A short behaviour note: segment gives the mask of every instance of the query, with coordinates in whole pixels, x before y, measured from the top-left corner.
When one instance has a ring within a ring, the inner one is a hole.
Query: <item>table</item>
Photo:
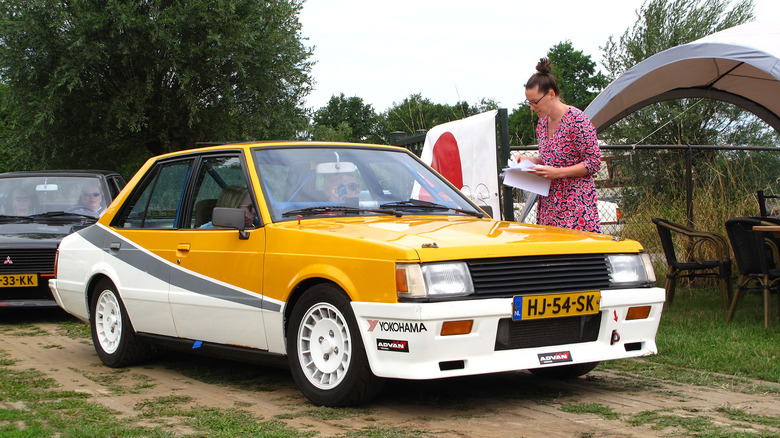
[[[752,227],[753,230],[760,231],[767,231],[780,232],[780,225],[757,225]]]

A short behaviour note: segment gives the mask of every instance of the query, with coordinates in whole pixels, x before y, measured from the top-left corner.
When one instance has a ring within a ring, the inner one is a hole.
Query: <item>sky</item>
[[[306,100],[306,106],[315,110],[325,106],[333,95],[358,96],[380,114],[413,94],[419,94],[435,103],[451,105],[463,100],[474,106],[482,98],[494,99],[502,108],[514,109],[525,99],[523,85],[535,70],[536,63],[552,46],[569,39],[575,49],[589,55],[601,71],[602,49],[611,35],[616,40],[637,21],[637,11],[645,0],[558,0],[552,3],[511,0],[306,0],[300,15],[304,45],[314,46],[312,75],[315,87]],[[754,0],[756,20],[780,18],[780,0]]]

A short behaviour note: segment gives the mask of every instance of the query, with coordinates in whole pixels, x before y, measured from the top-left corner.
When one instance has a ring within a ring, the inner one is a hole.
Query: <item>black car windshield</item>
[[[63,217],[63,213],[69,213],[75,216],[88,216],[96,218],[105,210],[107,197],[100,179],[92,176],[50,175],[41,173],[28,175],[0,177],[0,216],[29,218],[32,220],[49,218],[53,216]]]
[[[299,217],[324,216],[337,214],[356,215],[384,215],[395,212],[397,216],[413,214],[436,215],[463,214],[480,217],[484,215],[470,201],[410,154],[404,151],[354,147],[330,147],[258,148],[253,152],[260,181],[274,221],[295,220]],[[351,207],[348,211],[340,207]]]

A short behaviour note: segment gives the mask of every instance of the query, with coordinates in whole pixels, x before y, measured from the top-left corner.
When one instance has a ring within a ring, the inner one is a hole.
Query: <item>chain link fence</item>
[[[720,233],[725,236],[725,220],[734,217],[755,217],[760,215],[756,193],[760,190],[768,194],[780,194],[780,148],[774,147],[669,146],[663,145],[619,146],[602,145],[602,168],[595,177],[599,198],[599,209],[603,232],[638,241],[650,252],[658,277],[662,278],[666,271],[666,262],[656,228],[650,219],[658,217],[698,229]],[[513,193],[516,206],[524,204],[529,194],[516,189]],[[677,256],[682,260],[686,259],[687,242],[676,242],[675,246],[683,252]],[[536,147],[512,147],[513,151],[532,154]],[[530,214],[522,221],[535,224],[535,214]]]
[[[599,211],[603,232],[620,237],[639,241],[650,254],[659,280],[666,274],[666,262],[656,228],[650,219],[658,217],[701,230],[716,232],[726,236],[725,221],[733,217],[754,217],[760,215],[756,194],[760,190],[769,195],[780,195],[780,147],[685,145],[601,145],[602,167],[595,177],[599,199]],[[406,147],[419,156],[422,150],[426,131],[422,130],[410,135],[400,132],[391,134],[391,144]],[[516,189],[508,189],[502,194],[505,198],[512,197],[511,202],[502,202],[503,206],[514,205],[511,218],[518,220],[532,194]],[[680,248],[679,260],[688,260],[689,242],[675,242],[675,248]],[[534,154],[537,150],[536,146],[510,146],[511,152]],[[536,223],[535,211],[529,206],[530,213],[521,221],[529,223]],[[500,154],[507,149],[499,148],[499,163],[505,163],[507,159]]]

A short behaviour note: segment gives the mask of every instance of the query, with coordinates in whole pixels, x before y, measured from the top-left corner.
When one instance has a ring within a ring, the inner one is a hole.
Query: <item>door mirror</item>
[[[249,238],[249,233],[245,229],[245,219],[244,210],[240,208],[231,208],[217,207],[213,209],[212,223],[215,227],[226,228],[233,228],[239,230],[239,238],[243,240]]]

